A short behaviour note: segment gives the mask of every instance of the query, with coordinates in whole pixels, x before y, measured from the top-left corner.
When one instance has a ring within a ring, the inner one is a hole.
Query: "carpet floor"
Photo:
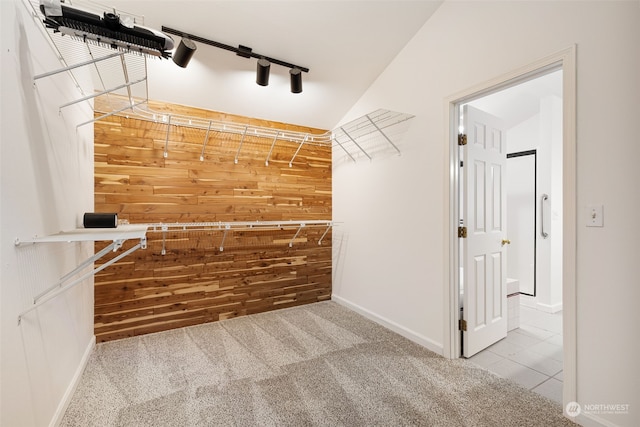
[[[412,426],[576,426],[563,416],[560,405],[463,360],[448,360],[333,302],[322,302],[313,304],[99,344],[92,354],[74,395],[61,422],[62,426]]]

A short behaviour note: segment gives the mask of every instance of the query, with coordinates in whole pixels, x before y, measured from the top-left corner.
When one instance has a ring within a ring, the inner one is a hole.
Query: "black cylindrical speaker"
[[[290,70],[290,74],[291,92],[294,93],[301,93],[302,91],[302,79],[301,70],[298,68],[293,68]]]
[[[85,213],[83,220],[83,226],[86,228],[116,228],[118,224],[117,213]]]
[[[183,68],[187,66],[191,58],[194,54],[197,48],[196,44],[191,40],[186,38],[182,38],[180,43],[178,47],[173,55],[173,59],[174,63]]]
[[[256,83],[262,86],[267,86],[269,82],[270,63],[266,58],[262,58],[258,60],[257,64]]]

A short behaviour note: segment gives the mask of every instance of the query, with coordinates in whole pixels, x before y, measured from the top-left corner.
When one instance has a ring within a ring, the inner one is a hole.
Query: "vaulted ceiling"
[[[152,99],[264,119],[328,129],[335,126],[443,2],[432,0],[325,0],[273,1],[268,0],[246,1],[112,0],[104,5],[145,17],[144,25],[156,29],[165,26],[232,46],[249,46],[257,53],[309,68],[310,73],[303,73],[303,93],[297,94],[290,93],[288,68],[272,64],[269,86],[256,85],[256,59],[247,59],[225,50],[198,43],[196,54],[186,68],[180,68],[170,60],[148,60],[148,96]],[[177,46],[181,37],[173,36]]]

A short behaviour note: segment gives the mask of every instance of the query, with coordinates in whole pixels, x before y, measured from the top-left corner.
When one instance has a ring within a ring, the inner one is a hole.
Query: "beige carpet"
[[[560,405],[479,368],[464,360],[447,360],[333,302],[324,302],[101,344],[97,345],[62,422],[63,426],[406,426],[575,426],[563,417]]]

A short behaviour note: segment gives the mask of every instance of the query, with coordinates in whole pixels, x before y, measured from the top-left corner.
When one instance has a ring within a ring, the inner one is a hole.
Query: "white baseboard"
[[[444,354],[443,345],[432,340],[392,321],[374,313],[337,295],[333,294],[332,299],[333,301],[350,309],[379,324],[384,327],[440,355]]]
[[[520,303],[521,306],[524,306],[548,313],[556,313],[563,310],[563,304],[559,303],[551,305],[537,302],[535,297],[530,296],[521,294]]]
[[[541,303],[537,303],[536,305],[536,309],[549,313],[556,313],[560,311],[562,311],[562,303],[555,304],[551,305]]]
[[[69,405],[86,367],[90,356],[95,348],[96,342],[95,334],[90,340],[77,369],[72,379],[59,404],[49,425],[50,427],[54,427],[59,425]]]

